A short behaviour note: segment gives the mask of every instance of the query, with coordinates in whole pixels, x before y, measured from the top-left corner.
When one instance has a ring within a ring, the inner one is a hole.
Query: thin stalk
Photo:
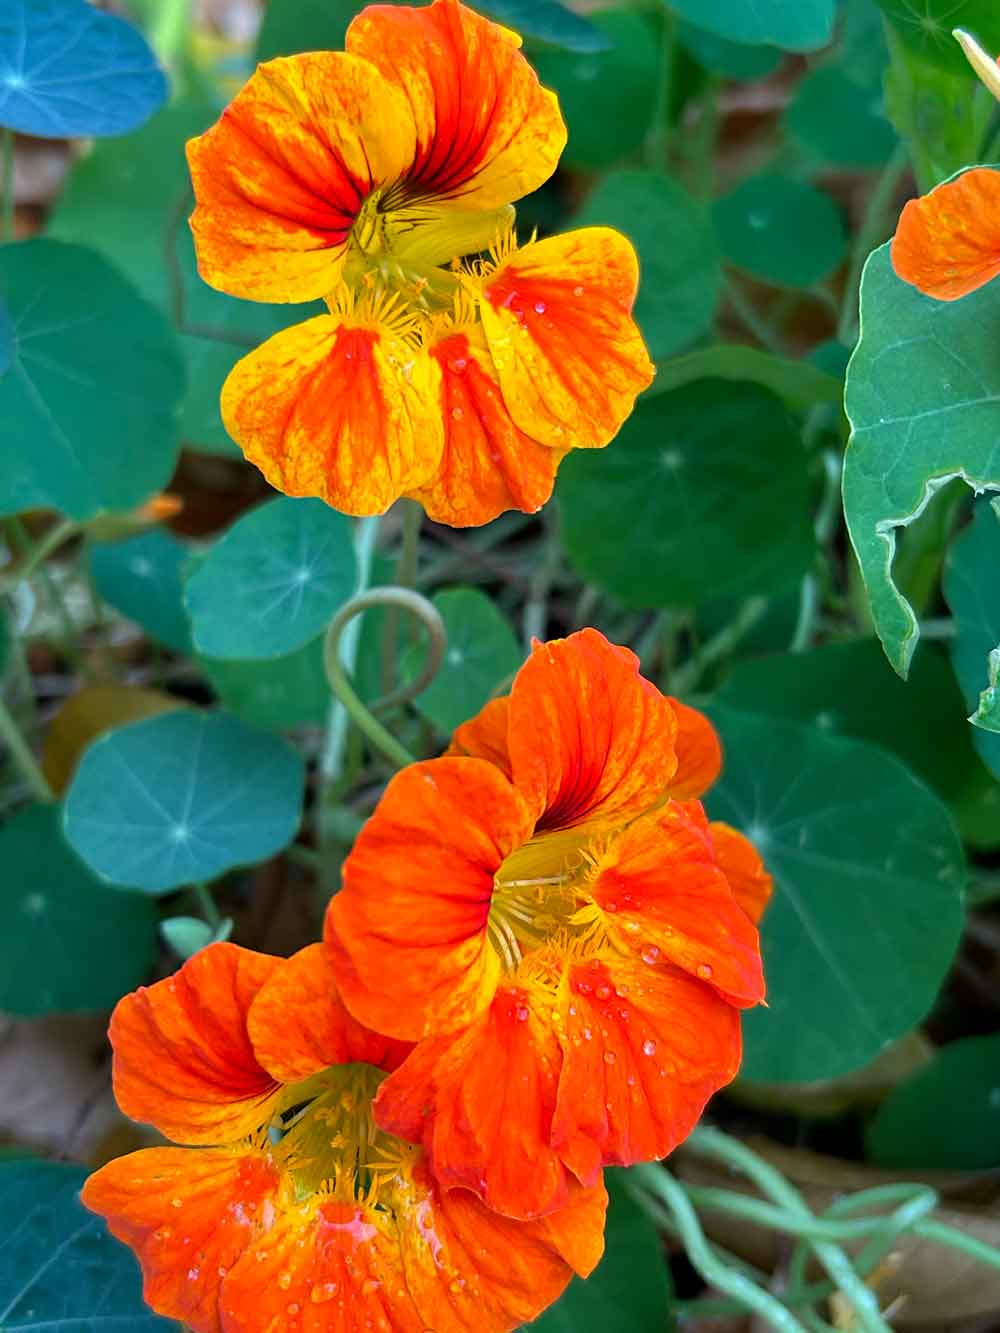
[[[17,569],[5,581],[9,586],[13,586],[31,576],[35,571],[50,555],[79,531],[79,524],[72,520],[67,519],[52,527],[39,542],[30,544],[29,552]]]
[[[669,682],[670,692],[682,697],[690,692],[697,686],[708,667],[727,656],[762,617],[769,603],[765,597],[755,596],[746,601],[735,618],[707,642],[689,659],[670,675]]]
[[[662,20],[662,32],[660,56],[660,70],[652,125],[646,139],[645,154],[647,165],[654,170],[663,171],[667,166],[670,137],[670,123],[677,41],[677,17],[665,4],[661,6]]]
[[[738,281],[731,278],[726,283],[725,293],[731,305],[743,324],[754,336],[762,346],[779,355],[785,355],[785,350],[779,337],[767,321],[759,314],[738,285]]]
[[[864,215],[852,249],[850,265],[838,322],[837,337],[845,346],[852,346],[856,340],[858,331],[858,298],[862,271],[869,254],[875,246],[885,239],[886,213],[902,177],[909,165],[909,155],[906,146],[900,142],[883,169],[868,201]]]
[[[327,785],[337,780],[341,774],[344,751],[350,718],[339,697],[335,696],[330,705],[324,747],[320,763],[320,771],[323,784]],[[379,524],[379,517],[370,517],[359,520],[355,530],[355,550],[358,573],[355,596],[365,593],[369,587]],[[340,639],[340,654],[345,670],[353,674],[355,669],[360,637],[361,619],[353,619],[346,627]]]
[[[217,907],[211,891],[204,883],[198,883],[192,886],[193,895],[207,924],[215,930],[221,925],[223,919]]]
[[[54,800],[54,795],[32,751],[2,698],[0,698],[0,740],[10,756],[16,768],[35,797],[42,801],[48,802]]]
[[[402,520],[402,540],[400,554],[396,565],[394,581],[397,586],[411,589],[416,586],[418,573],[420,533],[423,519],[423,510],[419,503],[403,497],[399,502]],[[392,690],[398,678],[398,661],[400,616],[396,609],[390,608],[386,618],[382,642],[381,680],[383,692],[388,695]]]
[[[12,129],[4,128],[0,133],[0,196],[2,196],[2,234],[0,238],[6,242],[12,242],[15,238],[14,156],[15,137]]]

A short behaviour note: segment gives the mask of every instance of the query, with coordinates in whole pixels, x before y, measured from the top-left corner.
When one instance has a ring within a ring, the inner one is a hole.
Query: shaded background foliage
[[[591,624],[638,651],[646,674],[667,691],[709,708],[726,744],[727,767],[709,807],[752,837],[778,879],[764,931],[771,1006],[747,1017],[744,1073],[710,1113],[784,1173],[817,1211],[845,1192],[900,1179],[929,1181],[945,1200],[939,1214],[973,1240],[1000,1243],[994,1171],[999,1166],[1000,740],[970,725],[1000,633],[1000,526],[957,475],[1000,488],[997,285],[946,309],[901,284],[883,247],[904,200],[971,162],[997,160],[998,115],[948,34],[960,22],[1000,51],[1000,13],[992,0],[639,0],[607,4],[490,0],[482,8],[520,31],[543,80],[559,92],[570,135],[560,171],[519,209],[522,231],[608,223],[635,241],[644,274],[636,311],[659,375],[614,444],[567,459],[552,506],[461,533],[391,512],[376,534],[313,502],[276,498],[225,437],[218,388],[236,359],[300,312],[237,301],[200,282],[185,221],[191,202],[182,145],[211,122],[259,58],[341,45],[354,0],[138,0],[95,9],[83,0],[8,0],[0,14],[0,125],[18,133],[4,176],[6,243],[0,246],[0,513],[4,518],[0,650],[5,748],[0,763],[4,929],[0,934],[0,1129],[14,1160],[0,1167],[2,1212],[24,1224],[0,1238],[0,1322],[7,1330],[165,1326],[141,1307],[133,1261],[75,1201],[82,1169],[46,1156],[94,1165],[149,1139],[114,1112],[102,1026],[114,999],[217,937],[284,954],[312,939],[341,862],[391,771],[332,702],[323,665],[323,631],[356,587],[408,582],[434,601],[448,644],[433,683],[379,716],[418,754],[435,754],[451,730],[509,682],[531,640]],[[546,1331],[750,1327],[745,1312],[715,1303],[670,1229],[639,1210],[624,1178],[615,1180],[606,1261],[539,1322]],[[1000,1276],[925,1236],[907,1233],[871,1279],[895,1327],[997,1327]],[[428,650],[400,613],[370,610],[346,637],[360,694],[370,705],[419,675]],[[772,1228],[705,1208],[701,1222],[717,1245],[784,1285],[791,1265]],[[731,1182],[697,1147],[671,1163],[690,1191]],[[246,608],[264,603],[267,626],[248,635]],[[139,509],[165,489],[177,502]]]

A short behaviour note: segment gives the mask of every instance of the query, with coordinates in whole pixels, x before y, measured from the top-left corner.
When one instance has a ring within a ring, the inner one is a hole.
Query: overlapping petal
[[[370,1028],[412,1041],[430,1032],[462,1027],[489,1004],[500,972],[497,957],[487,942],[487,928],[494,874],[508,853],[530,834],[531,814],[515,787],[493,766],[476,758],[443,758],[409,766],[392,779],[376,811],[359,836],[344,869],[343,888],[332,900],[327,916],[327,940],[332,950],[337,983],[351,1011]]]
[[[271,1225],[279,1198],[285,1187],[280,1170],[266,1152],[259,1150],[152,1148],[115,1159],[87,1178],[81,1196],[85,1206],[105,1217],[112,1235],[132,1248],[142,1267],[144,1300],[156,1311],[204,1333],[216,1333],[220,1328],[218,1305],[222,1282],[254,1238]]]
[[[738,904],[754,923],[759,922],[770,900],[773,890],[773,878],[766,869],[757,850],[747,837],[723,822],[715,821],[708,825],[717,862],[727,879]]]
[[[654,371],[631,312],[638,284],[638,261],[629,240],[609,228],[587,228],[531,243],[511,252],[483,282],[480,308],[482,321],[507,407],[516,425],[533,439],[555,448],[606,446],[632,410],[636,396],[651,383]]]
[[[280,961],[227,943],[217,943],[196,954],[172,977],[126,996],[115,1009],[108,1032],[114,1051],[114,1090],[119,1106],[131,1118],[149,1123],[176,1142],[190,1144],[226,1144],[254,1132],[267,1120],[282,1091],[278,1082],[259,1064],[246,1031],[246,1018],[253,1000]]]
[[[978,166],[942,184],[923,197],[909,201],[903,209],[891,247],[892,262],[897,274],[925,294],[944,301],[959,299],[1000,275],[1000,170]]]
[[[354,19],[347,33],[346,50],[369,60],[406,99],[416,131],[416,151],[404,175],[407,194],[450,199],[464,209],[489,210],[514,201],[540,187],[554,171],[567,137],[555,95],[543,88],[519,49],[519,37],[454,0],[436,0],[427,7],[370,4]]]
[[[533,514],[549,499],[564,450],[549,449],[530,438],[515,426],[504,402],[490,355],[471,330],[452,333],[435,344],[430,352],[441,370],[441,409],[444,433],[444,446],[439,469],[431,483],[412,492],[433,521],[459,526],[482,525],[512,508]]]
[[[448,755],[482,758],[495,765],[507,778],[511,777],[508,743],[509,715],[509,695],[489,701],[475,717],[457,728],[447,751]]]
[[[262,64],[212,128],[188,144],[188,156],[197,204],[192,220],[201,277],[212,286],[236,296],[263,301],[291,302],[322,298],[336,287],[351,230],[369,193],[381,183],[398,179],[414,161],[417,148],[416,128],[407,98],[367,60],[345,53],[319,52],[281,58]]]
[[[414,489],[436,474],[443,445],[438,364],[387,325],[351,321],[340,315],[323,315],[279,332],[235,365],[223,387],[221,405],[225,426],[250,461],[256,464],[271,483],[290,496],[317,496],[342,511],[355,514],[381,514],[404,492]]]
[[[667,789],[669,795],[677,801],[701,797],[717,779],[722,767],[722,753],[720,741],[714,727],[704,714],[674,698],[670,698],[677,724],[675,747],[677,758],[677,767]]]
[[[423,1143],[435,1176],[445,1190],[462,1185],[476,1192],[490,1208],[514,1218],[538,1217],[567,1202],[570,1179],[549,1141],[562,1056],[551,1025],[551,1001],[534,990],[506,984],[497,991],[489,1008],[465,1031],[450,1038],[425,1041],[380,1088],[375,1105],[376,1120],[388,1132]]]
[[[584,962],[569,969],[560,990],[561,1023],[558,1030],[564,1056],[551,1142],[581,1181],[592,1180],[602,1164],[627,1164],[664,1158],[695,1126],[709,1097],[736,1076],[741,1048],[738,1012],[710,987],[677,971],[612,957]]]

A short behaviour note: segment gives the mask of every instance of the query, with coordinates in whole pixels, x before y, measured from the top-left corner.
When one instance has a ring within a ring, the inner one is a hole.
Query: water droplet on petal
[[[584,287],[581,285],[576,285],[573,290],[573,295],[578,298],[582,297],[584,294]]]
[[[611,989],[609,985],[602,983],[596,989],[595,993],[597,999],[602,1000],[608,999],[611,993]]]
[[[546,304],[542,301],[537,301],[534,305],[535,312],[540,315],[545,313],[546,309]]]
[[[515,1011],[515,1016],[518,1021],[523,1022],[527,1021],[531,1013],[526,1005],[518,1005]]]
[[[277,1279],[277,1283],[280,1289],[287,1290],[291,1285],[292,1279],[291,1274],[287,1272],[282,1272]]]
[[[379,1289],[381,1284],[375,1278],[367,1278],[362,1286],[362,1294],[367,1297],[374,1295]]]
[[[652,965],[656,963],[660,956],[660,951],[658,947],[654,945],[648,945],[642,951],[641,955],[642,961],[648,965]]]
[[[310,1293],[310,1298],[312,1302],[318,1304],[325,1303],[333,1299],[337,1293],[338,1287],[335,1282],[327,1282],[313,1286]]]
[[[697,965],[696,972],[699,977],[705,980],[710,979],[713,975],[713,969],[710,964],[705,963]]]
[[[452,409],[451,414],[452,418],[457,421],[463,420],[464,414],[464,410],[460,407],[457,406]]]
[[[291,1302],[286,1308],[287,1313],[292,1316],[293,1316],[299,1313],[301,1306],[296,1302]]]
[[[609,1065],[615,1064],[616,1059],[616,1055],[614,1051],[609,1050],[604,1053],[604,1062]]]
[[[582,1030],[582,1035],[584,1040],[591,1041],[593,1034],[591,1028],[585,1026]]]
[[[183,1201],[180,1197],[176,1197],[171,1199],[171,1206],[176,1209],[180,1209],[183,1205]]]
[[[644,1055],[651,1056],[656,1052],[656,1042],[651,1039],[646,1039],[642,1045],[642,1051]]]

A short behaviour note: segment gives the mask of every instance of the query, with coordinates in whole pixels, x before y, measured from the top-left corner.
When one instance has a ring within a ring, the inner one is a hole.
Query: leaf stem
[[[54,801],[54,794],[41,768],[4,700],[0,697],[0,739],[26,784],[37,799],[46,802]]]
[[[666,4],[661,4],[662,32],[660,55],[660,68],[653,122],[646,139],[645,154],[647,165],[655,171],[664,171],[667,165],[670,136],[670,124],[676,55],[678,21],[675,14]]]
[[[211,891],[204,883],[197,883],[192,886],[193,895],[207,924],[215,930],[221,925],[223,919],[218,909]]]
[[[3,203],[3,215],[1,239],[6,242],[13,242],[15,238],[14,156],[15,139],[14,132],[7,127],[0,131],[0,192]]]
[[[857,340],[859,323],[859,292],[861,275],[870,252],[885,239],[886,211],[909,164],[909,156],[906,145],[899,143],[883,169],[869,198],[861,224],[852,248],[850,264],[842,301],[836,337],[844,345],[851,348]]]
[[[73,520],[66,519],[52,527],[39,542],[32,543],[27,539],[28,553],[14,572],[4,581],[7,587],[12,587],[30,577],[48,556],[80,531],[79,524]]]

